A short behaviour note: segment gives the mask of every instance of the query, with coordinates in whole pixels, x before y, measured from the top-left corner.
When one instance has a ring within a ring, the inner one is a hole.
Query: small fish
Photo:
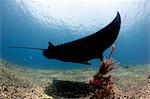
[[[49,59],[56,59],[65,62],[69,62],[85,64],[89,65],[91,64],[87,61],[94,59],[100,59],[102,62],[103,58],[103,52],[111,46],[115,41],[119,33],[121,22],[121,18],[119,12],[117,12],[117,16],[115,18],[112,22],[102,29],[93,34],[83,38],[73,41],[69,42],[59,45],[54,45],[54,44],[50,42],[47,44],[49,44],[47,49],[39,48],[21,47],[17,47],[13,46],[9,48],[23,48],[27,49],[42,50],[45,57]],[[110,54],[112,54],[111,52]]]

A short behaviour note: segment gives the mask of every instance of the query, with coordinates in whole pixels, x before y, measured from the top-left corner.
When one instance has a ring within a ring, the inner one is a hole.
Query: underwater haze
[[[0,58],[9,62],[29,67],[36,68],[67,68],[82,67],[85,65],[75,63],[63,62],[56,60],[50,59],[52,60],[47,59],[43,56],[42,51],[37,50],[19,49],[12,49],[8,46],[23,46],[39,48],[48,48],[48,41],[52,42],[56,45],[62,44],[71,41],[87,36],[101,29],[110,23],[115,17],[118,11],[121,16],[121,28],[117,39],[115,42],[116,47],[115,54],[112,56],[121,63],[119,64],[126,64],[130,65],[135,64],[150,64],[150,7],[150,0],[0,0],[0,16],[1,28],[0,40],[1,44],[0,53]],[[92,60],[91,63],[95,66],[99,65],[99,60]],[[103,54],[107,59],[108,53],[110,49],[109,49]]]

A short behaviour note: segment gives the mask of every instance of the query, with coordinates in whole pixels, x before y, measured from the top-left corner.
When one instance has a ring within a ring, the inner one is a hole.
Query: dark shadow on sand
[[[72,98],[87,97],[85,96],[90,95],[91,92],[94,92],[94,89],[88,84],[84,82],[77,82],[71,81],[57,80],[53,80],[52,84],[49,84],[46,88],[45,92],[46,94],[51,96],[55,98],[61,98],[59,97],[68,98]]]

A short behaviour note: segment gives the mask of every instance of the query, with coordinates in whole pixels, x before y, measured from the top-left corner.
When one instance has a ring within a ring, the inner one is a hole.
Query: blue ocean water
[[[9,62],[34,68],[67,68],[82,67],[85,65],[71,63],[67,63],[56,60],[48,60],[43,56],[41,51],[34,50],[18,49],[12,49],[7,47],[12,46],[22,46],[42,48],[48,48],[48,41],[50,41],[57,45],[84,37],[93,33],[104,27],[113,20],[118,10],[120,14],[122,21],[121,26],[120,33],[115,43],[116,47],[116,52],[115,50],[114,58],[118,60],[122,64],[150,64],[150,7],[150,1],[148,0],[103,0],[104,1],[96,0],[84,0],[86,1],[78,0],[72,0],[68,1],[64,0],[0,0],[0,32],[0,40],[1,44],[0,53],[0,58],[9,61]],[[98,66],[100,60],[92,60],[91,62],[94,66]],[[104,53],[104,57],[108,57],[108,53],[109,49]]]

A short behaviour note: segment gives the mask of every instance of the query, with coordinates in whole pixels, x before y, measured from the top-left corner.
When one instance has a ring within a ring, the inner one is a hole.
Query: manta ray
[[[24,48],[29,49],[42,50],[45,57],[49,59],[56,59],[65,62],[69,62],[85,64],[89,65],[90,63],[87,61],[94,59],[100,59],[102,62],[103,58],[103,52],[111,46],[115,41],[119,33],[121,22],[121,18],[119,12],[117,12],[117,15],[111,23],[110,23],[105,27],[95,33],[94,33],[90,35],[73,41],[58,45],[54,45],[53,43],[49,42],[48,44],[48,48],[46,49],[39,48],[23,47],[17,47],[13,46],[9,48]]]

